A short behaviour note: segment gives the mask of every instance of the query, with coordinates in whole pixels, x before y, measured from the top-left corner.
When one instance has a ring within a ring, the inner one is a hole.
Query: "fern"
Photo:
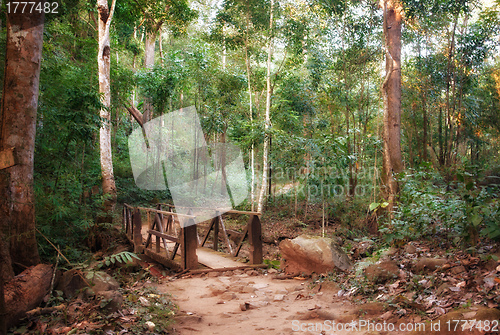
[[[133,258],[138,259],[140,259],[136,254],[131,252],[125,251],[105,257],[97,266],[99,268],[106,267],[104,266],[108,267],[113,264],[120,263],[121,263],[125,264],[133,261]]]

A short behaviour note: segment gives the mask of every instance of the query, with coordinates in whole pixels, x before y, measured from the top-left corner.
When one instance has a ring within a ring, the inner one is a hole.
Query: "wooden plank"
[[[233,254],[233,250],[227,233],[224,222],[223,221],[222,216],[219,216],[219,221],[222,228],[224,237],[229,250],[229,254],[231,255]]]
[[[144,252],[147,256],[158,262],[175,271],[180,271],[182,270],[181,265],[165,256],[157,253],[152,250],[148,249],[145,249]]]
[[[158,213],[170,216],[174,216],[186,218],[191,219],[197,218],[195,216],[191,215],[182,214],[165,211],[148,208],[142,207],[137,207],[137,209],[144,210],[144,211]]]
[[[0,170],[2,170],[13,166],[16,165],[15,148],[9,148],[11,149],[6,149],[2,151],[0,151]]]
[[[213,250],[218,251],[219,239],[219,230],[220,218],[218,215],[214,218],[215,220],[214,228],[213,245]],[[216,214],[219,214],[219,212],[216,212]]]
[[[139,210],[137,208],[133,214],[132,220],[133,226],[132,232],[133,230],[134,251],[136,253],[140,253],[140,246],[142,246],[142,236],[141,229],[142,231],[141,214]]]
[[[209,236],[210,232],[212,229],[216,221],[216,218],[213,218],[210,223],[208,228],[203,239],[202,238],[201,246],[203,247],[207,240]]]
[[[225,212],[225,213],[234,214],[238,214],[255,215],[259,216],[262,214],[259,212],[245,211],[233,210],[230,210]]]
[[[234,252],[233,256],[236,257],[237,257],[239,253],[242,246],[244,240],[248,234],[249,227],[248,223],[244,230],[242,234],[241,233],[241,238]]]
[[[256,215],[251,216],[248,224],[249,226],[249,231],[250,253],[250,264],[262,264],[263,260],[262,242],[261,225],[260,218]]]
[[[196,251],[198,258],[198,262],[210,268],[232,268],[242,266],[242,263],[236,261],[230,257],[222,255],[225,255],[208,248],[198,248]]]
[[[248,211],[232,210],[227,210],[219,208],[216,208],[215,211],[218,211],[222,213],[239,214],[256,215],[260,216],[261,214],[260,212]],[[180,206],[176,206],[179,208],[201,209],[211,209],[213,208],[203,207],[192,207]],[[170,204],[164,203],[159,203],[162,205],[169,206],[167,207],[174,208],[175,206]]]
[[[232,267],[224,268],[214,268],[191,270],[187,272],[190,274],[199,274],[213,272],[221,272],[238,270],[251,269],[266,268],[269,266],[265,264],[259,264],[257,265],[244,265]],[[183,273],[176,275],[177,276],[181,276],[182,274]]]
[[[196,269],[198,266],[198,258],[196,252],[198,245],[197,228],[193,219],[190,219],[188,222],[186,227],[182,228],[182,245],[181,243],[182,251],[182,263],[183,269]]]
[[[161,233],[157,231],[149,230],[148,229],[148,234],[154,235],[161,238],[166,239],[173,242],[178,242],[178,238],[173,237],[164,233]]]

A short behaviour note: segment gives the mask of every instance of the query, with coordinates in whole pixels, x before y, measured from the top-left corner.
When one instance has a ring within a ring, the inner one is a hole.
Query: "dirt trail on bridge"
[[[346,324],[363,319],[372,323],[381,322],[384,312],[380,304],[353,305],[345,298],[339,297],[337,284],[331,282],[315,283],[310,280],[296,279],[279,280],[264,271],[248,270],[223,273],[219,277],[216,273],[188,278],[178,279],[170,282],[155,285],[160,292],[171,294],[174,302],[179,306],[179,311],[174,329],[177,334],[187,335],[194,334],[220,335],[287,334],[347,334],[351,335],[364,334],[384,334],[365,327],[361,329],[359,324],[352,324],[346,331]],[[389,334],[400,334],[394,331]],[[342,327],[336,329],[331,327]]]

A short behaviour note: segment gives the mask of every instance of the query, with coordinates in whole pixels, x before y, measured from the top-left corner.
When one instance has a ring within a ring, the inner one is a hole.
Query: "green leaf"
[[[472,181],[468,183],[467,182],[466,188],[467,190],[471,190],[473,188],[474,184]]]
[[[390,205],[389,204],[388,202],[384,202],[380,205],[381,208],[385,208]]]
[[[472,224],[476,227],[483,221],[483,219],[480,215],[476,214],[472,216],[471,220]]]
[[[110,260],[108,259],[107,258],[105,262],[106,266],[110,266],[111,264]]]
[[[369,210],[372,211],[376,210],[380,205],[380,203],[371,203],[369,207]]]

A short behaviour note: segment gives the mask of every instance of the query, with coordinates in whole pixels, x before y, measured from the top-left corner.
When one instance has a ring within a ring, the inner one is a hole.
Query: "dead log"
[[[37,307],[42,301],[45,296],[49,293],[53,270],[52,265],[40,264],[27,269],[8,282],[6,282],[4,287],[5,295],[6,310],[7,314],[5,319],[7,324],[7,329],[17,324],[19,320],[26,316],[27,312]]]

